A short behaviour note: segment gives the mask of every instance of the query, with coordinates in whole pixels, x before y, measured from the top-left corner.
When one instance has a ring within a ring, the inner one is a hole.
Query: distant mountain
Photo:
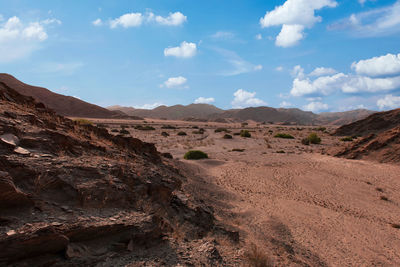
[[[186,106],[182,105],[176,105],[168,107],[166,106],[160,106],[156,108],[151,110],[143,109],[136,109],[131,107],[127,107],[115,106],[108,107],[108,109],[114,111],[118,110],[123,112],[131,116],[136,116],[148,118],[163,118],[171,120],[181,120],[189,118],[206,118],[213,114],[218,114],[224,111],[212,105],[206,104],[191,104]]]
[[[99,106],[92,104],[86,102],[76,98],[55,93],[45,88],[28,85],[20,81],[11,75],[2,73],[0,73],[0,82],[4,83],[11,88],[23,95],[30,96],[57,112],[60,115],[72,117],[102,118],[127,118],[128,116],[123,113],[109,110]]]
[[[373,113],[373,111],[365,110],[358,110],[343,112],[338,112],[315,114],[311,112],[302,110],[295,108],[290,109],[266,107],[252,107],[241,109],[222,110],[212,105],[204,104],[192,104],[187,106],[177,105],[169,107],[165,106],[161,106],[151,110],[137,109],[130,107],[113,106],[107,108],[116,111],[118,110],[130,115],[138,116],[148,118],[162,118],[180,120],[190,120],[194,121],[202,120],[226,122],[232,121],[237,122],[250,120],[258,122],[266,122],[288,124],[311,125],[340,125],[362,119]]]
[[[352,136],[357,135],[362,137],[355,140],[335,154],[337,156],[355,159],[364,158],[382,162],[400,163],[400,109],[396,109],[391,111],[375,113],[364,119],[354,122],[350,124],[344,125],[336,130],[335,135],[344,136]]]
[[[354,110],[343,112],[328,112],[320,113],[318,119],[319,124],[323,124],[338,125],[338,126],[348,124],[367,117],[372,114],[376,112],[374,111],[363,109],[356,109],[358,110]]]

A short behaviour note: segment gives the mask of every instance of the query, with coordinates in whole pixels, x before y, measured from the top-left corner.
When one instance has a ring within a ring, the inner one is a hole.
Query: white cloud
[[[399,108],[400,106],[400,97],[398,96],[394,96],[390,94],[391,95],[386,95],[384,98],[378,99],[377,104],[380,110],[388,109],[392,109]]]
[[[332,76],[323,76],[318,78],[313,81],[308,78],[303,79],[298,77],[294,79],[292,87],[291,92],[290,92],[292,96],[301,96],[317,94],[328,95],[332,93],[342,86],[344,82],[347,77],[344,73],[339,73]]]
[[[155,102],[155,103],[140,105],[135,105],[134,108],[139,109],[153,109],[157,107],[165,105],[163,103]]]
[[[261,34],[257,34],[255,37],[256,40],[262,40],[262,35]]]
[[[187,81],[188,80],[184,77],[180,76],[176,77],[172,77],[170,78],[162,84],[168,88],[174,88],[183,86]]]
[[[185,22],[187,21],[187,17],[180,12],[177,12],[173,13],[169,13],[169,15],[167,17],[157,16],[154,17],[154,20],[158,23],[162,25],[173,26],[177,26],[181,25]]]
[[[315,23],[323,21],[320,16],[315,16],[315,11],[327,7],[333,8],[337,6],[337,2],[333,0],[287,0],[283,5],[275,7],[274,10],[266,12],[265,16],[260,19],[260,24],[262,28],[282,25],[282,29],[276,40],[276,46],[287,47],[292,46],[298,43],[298,42],[305,37],[303,32],[305,28],[311,28]]]
[[[332,30],[343,30],[350,29],[356,36],[365,37],[388,35],[398,33],[400,30],[400,1],[396,1],[393,5],[388,6],[374,9],[364,12],[353,14],[347,18],[339,21],[327,27]]]
[[[95,26],[102,26],[103,24],[102,20],[99,18],[95,20],[91,23]]]
[[[255,66],[252,68],[256,71],[259,71],[263,69],[263,66],[260,64]]]
[[[388,55],[378,57],[374,57],[366,60],[361,60],[352,64],[351,67],[355,70],[357,74],[370,76],[371,77],[385,76],[400,75],[400,54],[394,55],[396,54],[386,54]]]
[[[211,36],[212,38],[217,39],[231,39],[235,37],[235,34],[231,32],[223,31],[219,31],[217,32]]]
[[[144,18],[142,14],[140,13],[128,13],[123,15],[118,18],[114,19],[110,21],[110,26],[112,29],[116,28],[120,26],[121,27],[128,28],[133,27],[137,27],[141,25],[142,25]]]
[[[292,75],[292,76],[302,79],[304,78],[305,74],[304,75],[304,70],[300,65],[296,65],[293,69],[291,73]]]
[[[400,88],[400,77],[382,78],[373,78],[362,76],[349,76],[345,83],[341,86],[343,93],[358,93],[363,92],[374,93],[386,91],[389,91]]]
[[[197,47],[195,43],[189,43],[185,41],[184,41],[177,47],[173,47],[165,48],[164,51],[164,55],[167,56],[173,56],[181,58],[189,58],[195,56],[197,51]]]
[[[303,105],[303,110],[309,111],[316,112],[323,110],[326,110],[330,107],[326,104],[321,102],[312,102],[308,104],[304,106]]]
[[[275,70],[280,72],[283,71],[283,67],[281,66],[279,66],[275,68]]]
[[[215,99],[211,97],[210,98],[200,97],[198,98],[193,102],[196,104],[201,104],[199,103],[205,104],[209,104],[215,102]]]
[[[284,24],[282,27],[281,31],[276,38],[275,42],[276,46],[285,47],[290,47],[298,44],[300,40],[304,39],[303,29],[304,31],[304,27],[305,26],[296,24],[294,25],[288,25]]]
[[[27,24],[22,23],[18,17],[15,16],[10,18],[4,23],[0,27],[0,62],[9,62],[28,56],[35,50],[40,49],[40,43],[44,42],[48,37],[45,27],[45,25],[60,22],[57,20],[46,20],[38,22],[31,22]]]
[[[286,101],[282,101],[284,102],[281,102],[279,106],[282,108],[286,108],[294,106],[292,104],[292,103]]]
[[[329,68],[319,67],[315,69],[308,75],[311,76],[315,76],[319,77],[317,76],[332,75],[337,73],[337,71],[335,69],[331,68]]]
[[[52,18],[54,19],[48,19],[41,21],[40,20],[40,24],[46,25],[55,24],[60,25],[63,23],[60,20],[56,19]]]
[[[249,92],[242,89],[238,89],[234,94],[234,99],[231,103],[234,109],[235,108],[243,108],[253,106],[259,106],[266,105],[266,103],[262,100],[255,97],[256,93],[257,92]]]

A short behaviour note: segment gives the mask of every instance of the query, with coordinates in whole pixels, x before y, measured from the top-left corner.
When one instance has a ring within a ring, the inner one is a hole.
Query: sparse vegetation
[[[278,151],[275,152],[278,153],[283,153],[281,154],[285,153],[286,153],[286,152],[282,150],[278,150]]]
[[[353,141],[353,137],[349,136],[347,137],[341,138],[340,140],[344,142],[349,142]]]
[[[398,229],[400,229],[400,224],[392,223],[394,224],[391,224],[392,227]]]
[[[235,136],[239,136],[240,134],[240,132],[236,132],[232,134]]]
[[[243,152],[246,150],[244,149],[235,148],[231,150],[234,152]]]
[[[147,125],[144,126],[140,125],[136,125],[138,126],[133,127],[138,130],[145,131],[155,130],[155,128],[151,126]]]
[[[163,137],[167,137],[170,135],[166,132],[162,132],[161,134]]]
[[[319,144],[321,143],[321,139],[316,133],[312,133],[307,137],[310,143],[313,144]]]
[[[181,131],[176,134],[179,136],[186,136],[187,135],[186,132],[182,131]]]
[[[131,133],[129,131],[125,129],[121,129],[119,132],[120,134],[125,135],[126,135]]]
[[[278,133],[273,137],[277,138],[290,139],[294,139],[294,137],[292,135],[284,133]]]
[[[310,141],[309,138],[303,138],[301,141],[302,144],[305,145],[310,145]]]
[[[389,199],[385,196],[381,196],[380,199],[384,201],[389,201]]]
[[[118,129],[112,129],[111,132],[116,133],[120,132],[119,131]]]
[[[240,136],[246,138],[250,138],[251,136],[250,132],[247,130],[241,130],[240,132]]]
[[[82,125],[93,125],[93,122],[89,120],[85,119],[76,119],[74,120],[77,124]]]
[[[194,131],[193,130],[193,134],[204,134],[205,130],[202,128],[198,129],[200,130]]]
[[[163,129],[178,129],[174,126],[170,125],[164,125],[160,128]]]
[[[250,247],[245,254],[246,259],[251,267],[270,267],[274,266],[274,265],[270,258],[260,249],[255,245],[253,244],[252,243]]]
[[[188,160],[192,160],[207,159],[208,157],[208,155],[206,153],[199,150],[191,150],[184,154],[184,159]]]
[[[224,132],[229,133],[230,131],[228,129],[224,128],[219,128],[215,129],[214,133],[215,131],[215,133]]]
[[[314,129],[316,131],[326,132],[324,131],[326,131],[326,127],[319,127]]]
[[[232,135],[228,134],[226,134],[222,137],[225,139],[233,139]]]

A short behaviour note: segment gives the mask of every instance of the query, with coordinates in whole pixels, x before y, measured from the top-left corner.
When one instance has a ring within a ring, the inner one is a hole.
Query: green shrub
[[[89,120],[85,119],[76,119],[74,120],[77,124],[82,125],[93,125],[93,122]]]
[[[353,141],[353,137],[349,136],[347,137],[341,138],[340,140],[344,142],[349,142]]]
[[[195,160],[204,159],[208,158],[208,155],[205,153],[201,151],[197,150],[192,150],[185,153],[184,158],[184,159],[189,160]]]
[[[247,130],[242,130],[241,129],[240,134],[241,137],[250,138],[251,136],[250,132]]]
[[[274,136],[276,138],[293,139],[295,138],[292,136],[292,135],[284,133],[279,133]]]
[[[122,129],[119,131],[119,133],[124,135],[125,134],[130,134],[130,132],[128,130]]]
[[[176,129],[176,127],[171,125],[164,125],[160,128],[163,129]]]
[[[228,134],[226,134],[222,137],[225,139],[233,139],[232,135]]]
[[[135,129],[145,131],[155,130],[155,128],[151,126],[147,125],[143,126],[142,125],[138,125],[134,127]]]
[[[176,134],[179,136],[186,136],[187,135],[186,132],[181,131]]]
[[[308,137],[309,142],[312,144],[320,144],[321,142],[321,138],[319,137],[318,136],[316,133],[311,133]]]
[[[229,133],[230,131],[228,129],[224,128],[219,128],[215,129],[214,133],[215,131],[215,133],[224,132]]]

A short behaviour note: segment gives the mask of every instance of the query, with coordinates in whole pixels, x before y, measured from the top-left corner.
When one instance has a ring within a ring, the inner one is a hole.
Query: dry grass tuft
[[[249,265],[249,266],[256,267],[265,267],[274,266],[274,265],[271,259],[259,248],[255,245],[251,244],[249,248],[245,254],[246,259]]]

